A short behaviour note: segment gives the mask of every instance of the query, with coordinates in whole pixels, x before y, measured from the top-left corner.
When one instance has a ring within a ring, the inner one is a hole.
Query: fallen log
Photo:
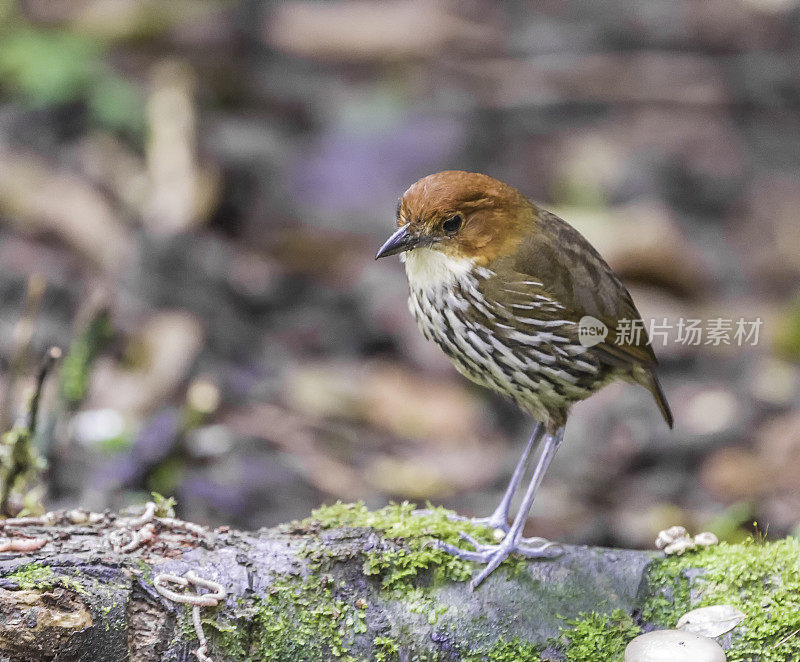
[[[714,570],[704,561],[723,550],[694,552],[673,561],[655,553],[564,545],[560,554],[548,560],[509,559],[472,594],[466,586],[473,564],[455,559],[429,543],[434,538],[457,542],[460,528],[488,542],[494,532],[450,519],[444,509],[417,516],[407,503],[370,512],[360,504],[339,504],[318,510],[307,520],[249,533],[222,528],[211,530],[170,518],[156,517],[151,508],[135,518],[78,511],[4,522],[6,552],[0,553],[0,657],[16,662],[47,660],[141,661],[226,660],[564,660],[615,660],[633,636],[656,625],[674,627],[670,607],[682,611],[710,594],[690,595],[700,576]],[[778,629],[771,633],[776,644],[792,631]],[[780,644],[791,654],[795,649],[792,637]],[[728,632],[726,646],[740,641]],[[594,652],[580,658],[581,647]]]

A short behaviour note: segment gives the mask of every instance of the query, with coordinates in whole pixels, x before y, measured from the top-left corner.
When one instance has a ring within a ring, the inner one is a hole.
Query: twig
[[[108,540],[115,552],[120,553],[130,553],[139,548],[142,544],[151,540],[155,534],[154,516],[156,511],[156,504],[150,501],[145,504],[143,513],[139,516],[134,518],[123,518],[118,520],[113,524],[118,528],[108,533]],[[126,534],[130,535],[130,539],[126,544],[124,541]]]
[[[200,617],[200,606],[206,606],[215,607],[227,594],[224,587],[217,582],[199,577],[194,571],[189,571],[182,577],[167,573],[158,574],[153,580],[156,591],[164,597],[174,602],[192,605],[192,618],[195,631],[200,644],[195,654],[200,662],[213,662],[213,659],[207,656],[207,642]],[[185,593],[179,593],[167,587],[170,583],[186,588],[191,584],[212,591],[204,595]]]
[[[155,526],[151,523],[147,523],[142,528],[135,530],[123,530],[123,529],[111,531],[108,535],[108,539],[115,552],[120,553],[129,553],[134,551],[143,544],[153,538],[155,534]],[[126,533],[130,534],[131,540],[126,543],[123,542]]]
[[[199,537],[205,537],[209,533],[206,527],[193,522],[191,522],[175,518],[163,517],[159,517],[155,520],[164,527],[187,531],[196,535]]]
[[[153,522],[156,506],[154,502],[150,501],[145,504],[144,512],[139,516],[134,518],[124,518],[116,521],[115,526],[119,529],[111,531],[108,535],[108,540],[114,550],[118,553],[129,553],[134,551],[144,543],[152,539],[155,534],[155,526]],[[131,540],[126,543],[123,542],[126,532],[130,535]]]
[[[57,514],[54,512],[48,512],[41,516],[34,516],[10,518],[0,520],[0,528],[32,526],[53,526],[57,520]]]
[[[49,349],[40,365],[37,375],[34,391],[29,405],[26,426],[30,433],[32,439],[36,431],[38,412],[45,380],[57,361],[62,357],[62,350],[58,347],[53,346]]]
[[[197,604],[192,607],[192,616],[194,628],[199,641],[200,645],[195,652],[196,657],[198,658],[199,662],[213,662],[213,660],[206,655],[207,649],[207,641],[202,627],[202,623],[200,617],[200,608]]]
[[[169,517],[155,517],[157,506],[154,502],[150,501],[145,504],[143,513],[137,518],[125,518],[117,520],[114,525],[119,529],[108,533],[108,540],[114,550],[119,553],[126,553],[134,551],[142,544],[154,538],[157,523],[161,527],[185,531],[204,538],[208,533],[205,527],[191,522]],[[131,539],[124,543],[126,532],[130,535]]]
[[[51,347],[40,365],[34,390],[28,408],[25,425],[17,428],[11,453],[11,464],[4,478],[0,495],[0,514],[10,516],[9,507],[9,501],[14,486],[18,478],[35,465],[32,455],[31,443],[35,433],[41,396],[46,378],[56,362],[61,356],[61,350],[57,347]]]
[[[0,541],[0,552],[29,552],[36,551],[40,549],[50,541],[44,538],[13,538]]]
[[[145,505],[143,513],[139,517],[122,519],[116,521],[114,526],[121,527],[134,527],[139,528],[152,521],[156,511],[156,504],[149,500]]]
[[[777,648],[781,646],[800,632],[800,627],[787,635],[772,647]]]

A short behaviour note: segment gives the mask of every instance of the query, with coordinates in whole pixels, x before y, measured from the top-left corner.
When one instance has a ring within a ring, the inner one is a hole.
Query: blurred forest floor
[[[797,0],[458,2],[289,2],[193,0],[0,0],[0,362],[3,430],[18,416],[36,360],[53,344],[67,352],[59,377],[47,393],[37,442],[47,462],[45,506],[121,507],[154,490],[177,497],[182,518],[252,528],[303,516],[324,500],[433,500],[468,514],[487,514],[498,498],[532,423],[509,404],[466,382],[419,334],[406,307],[406,282],[399,262],[373,262],[375,250],[392,228],[396,199],[418,177],[447,168],[479,170],[509,182],[583,231],[626,282],[645,319],[763,319],[757,346],[657,344],[664,384],[678,423],[670,434],[644,389],[613,386],[575,408],[565,442],[534,507],[529,530],[558,540],[649,547],[656,531],[676,523],[736,540],[757,525],[775,536],[794,530],[800,520],[800,10]]]

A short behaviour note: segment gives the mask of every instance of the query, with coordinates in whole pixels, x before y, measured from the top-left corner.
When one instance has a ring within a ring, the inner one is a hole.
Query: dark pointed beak
[[[389,238],[380,248],[375,259],[393,255],[412,249],[419,244],[419,238],[408,232],[408,225],[400,228],[393,234]]]

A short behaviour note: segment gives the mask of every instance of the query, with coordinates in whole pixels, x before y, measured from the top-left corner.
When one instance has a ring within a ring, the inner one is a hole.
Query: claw
[[[522,538],[519,542],[525,545],[533,545],[538,546],[545,545],[552,546],[558,544],[547,540],[546,538],[538,537],[531,537],[527,538]]]
[[[526,545],[518,545],[514,551],[519,554],[528,558],[535,558],[539,559],[544,558],[552,559],[562,555],[564,552],[563,548],[557,543],[546,540],[542,538],[534,538],[521,541],[526,543],[532,540],[544,541],[542,544],[536,547],[530,547]]]
[[[515,553],[519,554],[527,558],[554,558],[564,552],[557,544],[547,541],[539,547],[530,548],[510,542],[504,542],[495,546],[485,546],[492,549],[483,553],[487,556],[485,561],[486,565],[469,583],[470,591],[474,591],[488,575],[492,573],[510,554]],[[550,548],[557,548],[561,551],[549,552]]]
[[[458,558],[469,561],[487,564],[470,582],[469,586],[472,591],[495,569],[512,553],[516,553],[527,558],[550,559],[555,558],[564,552],[560,545],[539,537],[524,539],[520,538],[515,544],[510,538],[496,545],[481,543],[465,532],[460,532],[461,538],[474,547],[475,551],[461,548],[438,540],[431,540],[425,544],[441,549]]]
[[[484,552],[487,554],[486,565],[469,583],[470,592],[473,592],[488,575],[496,569],[514,550],[514,545],[500,543],[502,544],[495,546],[495,550]]]
[[[485,563],[487,558],[487,553],[479,550],[474,551],[462,549],[453,545],[436,540],[429,543],[439,549],[441,549],[458,558],[465,560],[481,563]]]

